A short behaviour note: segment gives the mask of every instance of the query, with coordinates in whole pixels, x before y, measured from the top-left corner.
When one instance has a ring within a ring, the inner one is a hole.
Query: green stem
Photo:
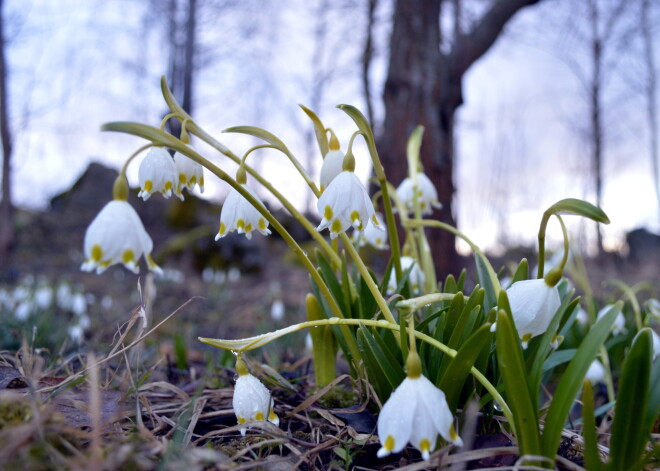
[[[412,298],[398,302],[396,306],[399,309],[409,309],[412,311],[414,311],[432,303],[446,301],[452,301],[456,295],[452,293],[431,293],[433,294],[428,294],[414,298]]]
[[[127,169],[130,162],[138,155],[145,150],[155,146],[152,142],[141,147],[132,154],[125,162],[120,171],[120,175],[126,176]]]
[[[238,341],[204,338],[198,338],[204,343],[227,350],[240,351],[245,351],[263,346],[274,340],[283,336],[303,329],[331,325],[362,325],[389,329],[395,332],[400,332],[400,326],[395,323],[390,323],[385,320],[357,319],[344,319],[332,318],[318,321],[309,321],[293,325],[275,332],[258,336],[251,339],[243,339]],[[500,406],[504,415],[510,423],[514,424],[513,418],[510,408],[496,388],[481,372],[474,367],[470,367],[470,372],[477,381],[482,384]],[[430,336],[414,330],[414,336],[418,339],[425,342],[438,349],[452,358],[455,358],[458,352]]]
[[[413,227],[420,226],[433,227],[443,229],[455,235],[465,241],[475,253],[483,260],[495,292],[495,294],[498,298],[501,287],[500,286],[499,280],[492,266],[480,248],[475,244],[464,234],[454,227],[446,223],[435,220],[409,220],[407,224]]]
[[[543,213],[543,214],[538,235],[538,263],[537,278],[543,278],[545,257],[545,235],[547,227],[548,222],[552,214],[547,211]]]
[[[378,306],[382,312],[384,317],[388,322],[396,324],[397,322],[392,313],[387,303],[376,284],[372,278],[366,266],[353,245],[349,237],[345,233],[341,233],[340,235],[345,247],[359,271],[368,288],[374,297]]]

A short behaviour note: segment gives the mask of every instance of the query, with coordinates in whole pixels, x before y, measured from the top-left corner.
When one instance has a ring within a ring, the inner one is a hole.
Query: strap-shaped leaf
[[[475,264],[479,283],[483,288],[485,292],[485,309],[488,310],[497,305],[497,301],[500,288],[499,281],[490,264],[482,253],[475,251]]]
[[[650,430],[643,428],[640,423],[640,413],[644,416],[649,400],[652,354],[652,334],[650,328],[643,328],[637,335],[623,364],[619,385],[611,431],[610,452],[608,467],[609,471],[623,471],[640,469],[639,462],[646,445]]]
[[[568,366],[562,377],[556,390],[548,412],[542,438],[543,456],[554,457],[557,451],[561,437],[561,433],[576,396],[590,365],[610,332],[615,319],[621,310],[623,304],[619,301],[607,311],[603,317],[594,324],[582,342],[575,356]]]
[[[567,214],[583,216],[600,223],[609,224],[610,220],[603,210],[592,204],[582,200],[572,198],[568,198],[559,201],[546,210],[545,214],[554,214],[565,215]]]
[[[539,439],[538,422],[536,405],[530,396],[527,381],[527,374],[524,362],[519,335],[517,331],[510,311],[500,309],[497,316],[496,347],[498,366],[504,384],[506,402],[510,405],[513,415],[515,436],[517,440],[521,455],[539,455],[541,449]],[[506,296],[503,290],[501,295]]]
[[[444,391],[450,409],[453,413],[457,406],[460,395],[466,380],[470,374],[470,370],[482,351],[492,338],[492,334],[490,331],[491,324],[485,324],[472,334],[459,350],[456,356],[452,359],[439,382],[438,387]]]
[[[601,464],[598,452],[598,441],[597,437],[594,410],[594,402],[592,386],[590,380],[585,380],[583,387],[582,400],[583,404],[582,408],[583,424],[584,448],[584,457],[586,469],[590,470],[597,470],[601,468]]]
[[[513,275],[512,279],[512,283],[519,281],[529,280],[529,265],[527,259],[523,258],[519,264],[516,270]]]

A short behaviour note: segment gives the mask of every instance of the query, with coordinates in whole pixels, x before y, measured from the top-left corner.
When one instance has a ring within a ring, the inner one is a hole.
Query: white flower
[[[660,335],[659,335],[653,330],[652,329],[653,349],[653,356],[654,360],[659,354],[660,356]]]
[[[370,220],[379,228],[379,224],[376,219],[374,207],[363,184],[352,171],[343,171],[332,180],[319,199],[317,204],[318,210],[323,216],[320,225],[316,228],[317,232],[329,227],[331,238],[335,238],[352,226],[361,231]]]
[[[657,319],[660,319],[660,301],[654,298],[651,298],[644,303],[644,307],[645,309],[648,313],[649,314]]]
[[[413,292],[420,292],[425,282],[425,277],[423,272],[419,267],[415,259],[408,256],[404,256],[400,258],[402,271],[404,272],[412,266],[408,278]],[[394,271],[393,269],[388,284],[387,293],[391,294],[395,292],[399,282]]]
[[[148,200],[152,193],[156,192],[160,192],[165,198],[169,198],[176,189],[176,183],[178,180],[178,173],[174,161],[166,149],[159,147],[153,147],[141,162],[138,172],[140,191],[137,197],[142,197],[144,201]]]
[[[268,420],[276,425],[279,425],[279,419],[272,409],[272,401],[269,390],[255,377],[248,373],[239,376],[235,385],[233,400],[233,408],[239,424],[247,424],[251,422]],[[240,429],[241,434],[244,435],[247,427]]]
[[[114,200],[107,203],[91,223],[87,229],[84,240],[84,250],[86,258],[80,269],[84,271],[91,271],[95,269],[98,274],[102,273],[108,266],[118,263],[123,263],[125,267],[136,273],[139,272],[137,262],[143,254],[150,269],[160,274],[161,270],[155,263],[151,256],[153,245],[151,238],[147,233],[137,213],[127,201]],[[58,302],[60,299],[60,294],[58,290]]]
[[[284,318],[285,308],[283,301],[280,299],[275,299],[272,304],[270,313],[272,320],[276,321],[280,321]]]
[[[25,300],[20,302],[19,302],[14,310],[14,315],[16,319],[20,321],[24,321],[28,319],[33,310],[34,306],[30,300]]]
[[[176,190],[177,195],[181,195],[184,188],[187,188],[190,193],[196,185],[199,185],[200,192],[204,193],[204,183],[203,166],[184,155],[176,151],[173,158],[178,175],[178,182]]]
[[[35,292],[34,296],[34,300],[37,306],[42,310],[50,307],[52,303],[53,299],[53,292],[52,288],[46,285],[41,285]]]
[[[216,241],[235,230],[240,234],[245,233],[246,238],[251,239],[253,230],[256,230],[264,235],[269,235],[271,232],[268,228],[269,223],[257,209],[234,188],[228,195],[222,207],[219,231],[215,238]],[[261,200],[251,188],[245,184],[242,184],[243,188],[251,194],[257,201],[261,202]]]
[[[627,333],[627,329],[625,327],[625,318],[622,312],[620,312],[615,319],[614,323],[612,327],[612,334],[615,335]],[[615,305],[609,304],[600,309],[597,315],[597,320],[601,319],[610,309]]]
[[[320,173],[320,190],[322,194],[326,188],[327,188],[334,178],[340,174],[343,169],[344,153],[339,150],[330,150],[324,157]]]
[[[430,452],[435,445],[438,434],[458,446],[462,446],[462,440],[457,434],[453,426],[453,417],[449,409],[444,393],[430,382],[425,376],[421,375],[414,378],[406,377],[385,403],[378,418],[378,435],[382,446],[376,454],[381,458],[390,454],[400,452],[409,442],[421,451],[424,459],[428,459]]]
[[[603,383],[605,379],[605,368],[599,360],[594,360],[589,367],[585,378],[589,380],[593,386],[599,383]]]
[[[576,316],[576,321],[577,321],[579,325],[585,326],[589,324],[589,316],[586,310],[580,306],[579,306],[577,315]]]
[[[84,315],[87,311],[87,301],[85,297],[82,293],[77,293],[73,295],[71,303],[71,311],[75,314],[80,316]]]
[[[374,225],[371,220],[367,224],[365,230],[355,232],[353,238],[359,247],[361,247],[368,244],[379,250],[383,250],[388,248],[387,242],[388,236],[385,226],[386,227],[379,214],[377,212],[376,219],[379,225]]]
[[[433,211],[432,207],[439,209],[443,206],[438,200],[437,192],[432,182],[425,174],[420,172],[416,175],[417,187],[416,193],[413,188],[414,184],[410,177],[405,178],[396,190],[398,197],[409,212],[413,212],[414,208],[415,192],[419,201],[420,208],[423,215],[431,214]]]
[[[521,339],[523,348],[526,348],[529,340],[534,337],[545,333],[550,323],[561,303],[557,288],[548,286],[543,278],[519,281],[506,290],[515,324]]]

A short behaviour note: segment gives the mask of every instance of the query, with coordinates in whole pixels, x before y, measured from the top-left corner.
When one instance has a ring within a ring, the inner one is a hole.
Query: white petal
[[[394,391],[384,405],[378,417],[378,433],[379,439],[383,447],[378,453],[381,457],[391,453],[398,453],[406,446],[412,434],[414,415],[418,399],[414,385],[409,378],[405,378],[398,388]]]
[[[535,336],[545,333],[553,317],[560,305],[560,298],[556,287],[550,287],[546,284],[544,279],[536,279],[519,281],[513,284],[507,291],[508,296],[514,320],[516,327],[521,338],[527,335]]]
[[[327,153],[324,158],[320,173],[320,181],[321,191],[325,190],[336,176],[337,176],[342,172],[343,168],[344,153],[339,150],[334,150]]]
[[[268,390],[257,378],[250,374],[238,376],[235,386],[233,400],[232,402],[235,414],[239,420],[243,419],[247,422],[258,420],[264,420],[268,419],[271,402],[270,394]]]

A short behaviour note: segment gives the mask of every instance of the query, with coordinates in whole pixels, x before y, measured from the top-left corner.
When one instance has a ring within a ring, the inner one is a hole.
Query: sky
[[[12,127],[15,134],[14,174],[15,202],[22,207],[43,208],[52,196],[67,189],[93,160],[117,168],[142,142],[132,137],[98,131],[104,121],[131,120],[157,125],[165,109],[159,91],[159,77],[167,71],[167,53],[163,43],[163,19],[153,8],[159,2],[80,0],[15,0],[7,2]],[[566,0],[549,0],[518,15],[490,52],[469,71],[464,82],[465,104],[459,109],[456,171],[459,228],[483,248],[498,249],[504,244],[533,244],[543,210],[561,198],[576,197],[594,201],[588,162],[588,143],[581,132],[588,115],[584,92],[573,64],[588,64],[580,45],[579,27],[565,27]],[[213,1],[201,21],[202,60],[195,100],[195,120],[238,154],[255,144],[254,139],[220,133],[234,125],[259,125],[278,135],[313,173],[318,172],[322,160],[309,140],[311,126],[297,104],[311,105],[314,74],[329,74],[316,110],[325,125],[336,130],[344,149],[354,128],[351,120],[334,106],[346,102],[364,109],[360,86],[361,16],[343,2],[291,2]],[[604,167],[604,209],[612,221],[604,233],[609,247],[618,248],[624,233],[642,225],[659,232],[660,211],[655,197],[641,94],[627,90],[628,76],[621,69],[629,66],[639,49],[633,43],[611,57],[623,57],[608,79],[607,136]],[[252,163],[300,208],[309,200],[308,193],[281,155],[265,151],[251,155]],[[371,73],[374,97],[381,95],[387,64],[387,37],[390,25],[390,7],[384,2],[377,15],[376,54]],[[356,145],[357,173],[366,179],[371,169],[365,147]],[[203,196],[220,200],[228,188],[211,180]],[[591,227],[568,220],[575,237],[590,239]],[[325,19],[326,35],[323,47],[316,47],[312,38]],[[236,168],[221,157],[199,147],[224,169]],[[136,184],[137,163],[129,167],[129,179]],[[376,99],[376,118],[382,118],[382,104]],[[559,229],[554,227],[550,244],[558,242]],[[319,13],[325,4],[326,17]]]

